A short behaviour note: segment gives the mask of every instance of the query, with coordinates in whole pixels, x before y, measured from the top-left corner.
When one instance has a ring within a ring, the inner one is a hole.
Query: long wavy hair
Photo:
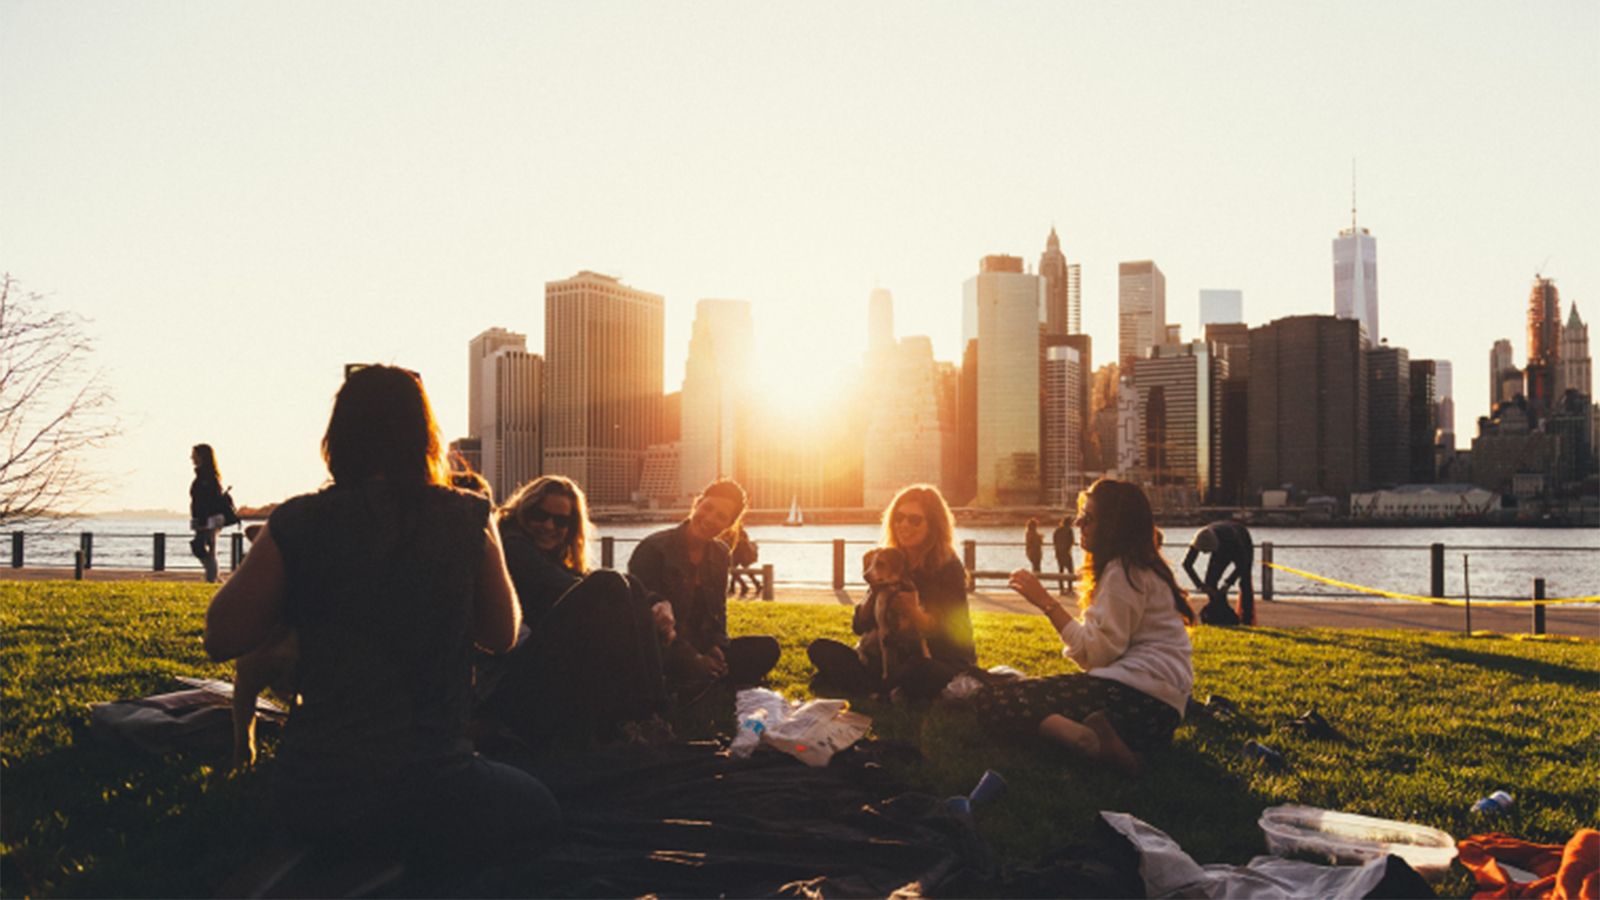
[[[893,516],[902,503],[910,501],[921,505],[928,529],[927,546],[918,567],[919,571],[932,572],[952,560],[959,559],[954,544],[955,523],[953,514],[938,488],[929,484],[913,484],[901,489],[885,509],[882,518],[882,546],[898,548],[910,554],[912,548],[903,547],[896,539],[893,526]]]
[[[1133,568],[1143,568],[1160,578],[1170,589],[1175,610],[1186,623],[1193,624],[1194,616],[1184,592],[1179,586],[1170,567],[1160,552],[1160,532],[1154,523],[1152,508],[1142,489],[1134,483],[1103,478],[1096,481],[1079,498],[1080,515],[1089,498],[1095,501],[1096,533],[1096,551],[1085,548],[1085,564],[1080,570],[1082,575],[1081,602],[1085,608],[1093,603],[1096,585],[1101,581],[1105,569],[1111,562],[1120,560],[1131,587]]]
[[[563,476],[545,475],[523,485],[498,507],[497,516],[501,523],[510,520],[525,532],[531,532],[531,522],[525,518],[528,512],[537,507],[549,496],[563,496],[571,501],[575,525],[569,529],[564,543],[560,550],[560,563],[568,569],[579,574],[588,573],[587,548],[592,527],[588,516],[586,496],[576,482]]]
[[[378,477],[399,488],[450,484],[449,472],[438,427],[425,391],[416,374],[400,368],[382,365],[371,365],[352,370],[338,391],[322,445],[322,455],[335,484],[348,487]]]
[[[192,446],[192,453],[198,458],[196,474],[197,478],[208,478],[220,485],[221,479],[214,452],[212,446],[206,443],[201,443]]]

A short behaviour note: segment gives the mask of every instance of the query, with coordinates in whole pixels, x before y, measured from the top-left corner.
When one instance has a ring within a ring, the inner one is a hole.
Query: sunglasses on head
[[[523,511],[523,518],[532,523],[540,523],[549,520],[559,529],[571,529],[577,520],[574,514],[553,514],[537,506],[530,506]]]
[[[896,512],[892,518],[892,523],[897,525],[903,523],[908,524],[913,527],[921,526],[925,520],[924,516],[920,514]]]

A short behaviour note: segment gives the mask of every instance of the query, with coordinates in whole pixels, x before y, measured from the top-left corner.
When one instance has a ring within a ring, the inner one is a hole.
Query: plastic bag
[[[780,694],[767,689],[756,688],[739,691],[734,699],[739,726],[730,749],[731,755],[738,758],[748,757],[758,744],[765,743],[812,766],[826,766],[833,754],[850,746],[863,736],[872,723],[870,717],[848,711],[848,702],[841,700],[813,700],[796,708]]]

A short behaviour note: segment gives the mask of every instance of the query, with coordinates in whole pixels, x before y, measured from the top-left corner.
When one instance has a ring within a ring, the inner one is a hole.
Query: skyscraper
[[[1529,296],[1527,312],[1528,344],[1528,362],[1525,372],[1525,395],[1531,407],[1538,413],[1549,411],[1559,397],[1560,353],[1561,329],[1559,292],[1553,280],[1536,275]]]
[[[1572,301],[1568,318],[1561,335],[1560,363],[1561,376],[1559,380],[1563,390],[1574,389],[1593,400],[1592,367],[1586,325],[1579,316],[1576,303]]]
[[[482,386],[486,399],[483,409],[481,444],[482,475],[489,481],[494,498],[505,499],[524,483],[540,475],[542,471],[541,411],[543,388],[543,358],[519,348],[503,347],[484,360]]]
[[[1301,490],[1344,496],[1368,482],[1369,448],[1366,393],[1366,361],[1359,322],[1330,316],[1305,315],[1283,318],[1251,330],[1248,411],[1249,436],[1248,481],[1252,494],[1290,484]]]
[[[1045,285],[1045,330],[1047,335],[1079,334],[1081,316],[1078,266],[1068,264],[1066,257],[1060,248],[1060,241],[1052,225],[1045,250],[1040,259],[1038,272]]]
[[[1131,384],[1138,399],[1140,426],[1134,431],[1138,449],[1136,466],[1147,483],[1157,485],[1182,485],[1192,490],[1197,500],[1218,486],[1221,447],[1218,441],[1222,409],[1220,387],[1227,373],[1227,365],[1204,340],[1187,344],[1161,346],[1136,366]]]
[[[546,406],[545,472],[574,478],[597,506],[632,502],[646,451],[661,433],[663,297],[623,285],[618,278],[582,270],[569,279],[545,283]]]
[[[1367,385],[1369,452],[1368,476],[1372,483],[1384,486],[1396,486],[1408,482],[1411,470],[1411,374],[1409,354],[1406,349],[1383,344],[1367,350]]]
[[[1165,279],[1162,272],[1151,260],[1119,263],[1119,304],[1118,361],[1123,377],[1131,376],[1134,361],[1149,354],[1152,347],[1165,341],[1166,327]]]
[[[1070,507],[1076,500],[1077,492],[1084,487],[1082,475],[1083,407],[1087,394],[1083,356],[1077,348],[1069,345],[1048,346],[1044,370],[1043,449],[1042,472],[1044,503],[1059,507]]]
[[[491,327],[469,340],[468,428],[467,436],[474,438],[481,437],[483,409],[486,399],[482,383],[485,360],[501,348],[526,349],[526,336],[498,327]]]
[[[1436,479],[1437,469],[1435,451],[1437,436],[1446,430],[1439,424],[1436,380],[1439,361],[1422,359],[1409,361],[1410,414],[1409,431],[1410,459],[1408,481],[1412,483],[1433,483]]]
[[[751,353],[753,330],[750,303],[740,300],[703,299],[698,302],[686,362],[681,404],[681,446],[679,451],[680,495],[689,498],[719,477],[733,477],[747,409],[748,388],[751,382]]]
[[[1045,289],[1041,277],[1023,273],[1022,259],[1009,256],[987,256],[980,262],[980,272],[964,284],[964,322],[976,327],[967,336],[977,338],[977,505],[1030,505],[1038,502],[1040,487],[1040,415],[1041,315]]]
[[[1510,341],[1506,339],[1497,339],[1492,347],[1490,357],[1490,401],[1489,408],[1491,417],[1500,403],[1512,400],[1516,394],[1520,392],[1521,374],[1513,362],[1513,349]]]
[[[1436,407],[1433,414],[1436,430],[1433,444],[1453,450],[1455,446],[1455,409],[1453,395],[1453,366],[1449,360],[1433,360],[1434,394]]]
[[[883,288],[874,288],[869,295],[867,342],[869,353],[874,350],[893,346],[895,342],[893,307],[893,299],[890,291]]]
[[[1067,267],[1068,279],[1068,291],[1067,304],[1068,318],[1067,325],[1069,334],[1082,334],[1081,319],[1082,304],[1081,293],[1081,265],[1076,263],[1069,263]]]
[[[939,384],[931,340],[924,336],[908,336],[891,349],[884,396],[892,397],[894,402],[877,402],[870,408],[864,446],[863,504],[874,508],[886,506],[900,488],[913,483],[937,483],[942,475],[943,436],[940,415]]]
[[[1368,229],[1358,227],[1353,193],[1351,228],[1341,231],[1333,241],[1334,283],[1334,311],[1338,318],[1359,320],[1364,328],[1368,343],[1375,346],[1380,342],[1375,240]]]

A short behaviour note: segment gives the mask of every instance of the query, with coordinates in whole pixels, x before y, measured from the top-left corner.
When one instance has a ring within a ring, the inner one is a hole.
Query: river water
[[[1469,587],[1473,599],[1525,599],[1531,596],[1533,579],[1545,578],[1547,598],[1600,596],[1600,528],[1360,528],[1259,526],[1251,529],[1257,544],[1257,593],[1261,591],[1259,567],[1262,543],[1274,544],[1274,562],[1330,579],[1393,593],[1427,595],[1430,588],[1430,544],[1445,544],[1446,595],[1460,599]],[[168,569],[199,570],[199,563],[189,552],[187,523],[181,519],[100,518],[56,523],[47,531],[27,529],[24,560],[28,566],[71,566],[81,531],[94,532],[94,566],[101,568],[151,569],[154,532],[167,532],[166,561]],[[773,563],[778,584],[830,586],[834,539],[846,540],[846,579],[859,584],[859,556],[878,541],[878,525],[825,524],[794,527],[763,525],[748,529],[760,548],[760,563]],[[958,527],[957,541],[976,540],[978,570],[1006,570],[1026,565],[1020,526]],[[1273,574],[1276,595],[1341,600],[1351,591],[1280,571]],[[664,526],[657,524],[606,524],[596,527],[597,536],[614,537],[617,565],[623,566],[639,538]],[[1177,568],[1197,527],[1175,526],[1166,529],[1166,556]],[[218,544],[224,570],[229,563],[226,532]],[[593,564],[600,562],[600,541],[591,543]],[[1054,566],[1047,534],[1046,566]],[[1204,556],[1196,566],[1203,573]]]

